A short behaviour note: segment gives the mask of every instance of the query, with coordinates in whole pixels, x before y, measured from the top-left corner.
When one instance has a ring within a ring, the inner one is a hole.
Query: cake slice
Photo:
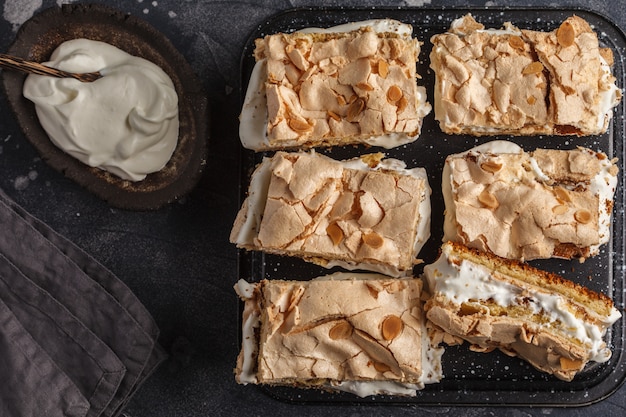
[[[577,16],[568,17],[555,31],[545,32],[523,30],[523,36],[531,42],[539,61],[549,74],[549,92],[548,96],[554,130],[554,134],[594,135],[606,132],[612,114],[612,110],[621,100],[622,92],[615,84],[616,79],[610,71],[614,61],[613,53],[610,48],[601,48],[596,34],[585,20]]]
[[[582,148],[568,150],[538,149],[533,152],[525,152],[514,143],[505,141],[492,141],[461,153],[448,156],[444,164],[442,184],[445,205],[444,240],[456,241],[509,259],[526,260],[555,257],[567,259],[578,258],[582,260],[598,254],[600,246],[609,241],[614,192],[616,188],[618,168],[615,160],[610,160],[604,153]]]
[[[244,147],[258,151],[267,150],[305,148],[363,143],[390,148],[416,140],[420,132],[423,117],[430,112],[430,106],[426,101],[426,90],[416,84],[416,66],[420,49],[419,42],[411,36],[412,26],[387,19],[359,22],[325,30],[321,29],[268,35],[256,41],[255,58],[257,62],[251,76],[240,118],[240,138]]]
[[[488,352],[497,348],[507,354],[520,357],[539,370],[552,374],[561,380],[570,381],[589,361],[604,362],[610,360],[611,352],[603,339],[608,328],[621,317],[610,298],[551,273],[545,272],[516,261],[508,260],[455,243],[449,242],[442,245],[441,254],[436,262],[424,268],[424,275],[431,297],[425,305],[426,317],[435,325],[451,335],[468,341],[474,351]]]
[[[427,329],[420,300],[422,283],[419,279],[396,279],[376,274],[337,273],[307,281],[265,280],[252,285],[241,279],[234,288],[244,302],[242,346],[235,371],[237,383],[282,385],[351,392],[362,397],[378,394],[412,396],[427,383],[438,382],[441,378],[441,357],[443,349],[434,345]]]
[[[502,29],[486,29],[469,14],[454,21],[449,31],[432,37],[431,67],[435,72],[435,116],[443,132],[453,134],[469,134],[477,136],[506,134],[515,135],[594,135],[606,132],[613,108],[620,102],[622,94],[611,71],[613,56],[610,48],[601,48],[596,34],[582,17],[572,16],[565,20],[556,31],[544,32],[520,29],[507,22]]]
[[[369,154],[352,160],[338,161],[316,153],[290,153],[279,151],[271,158],[265,158],[253,173],[248,194],[235,220],[229,240],[241,248],[282,255],[295,256],[329,268],[338,265],[351,270],[358,269],[380,272],[393,276],[411,275],[418,253],[430,234],[430,189],[424,168],[406,169],[404,162],[393,159],[383,159],[383,154]]]

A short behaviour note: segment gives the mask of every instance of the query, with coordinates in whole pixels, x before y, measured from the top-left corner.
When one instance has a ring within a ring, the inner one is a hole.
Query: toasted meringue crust
[[[435,69],[435,117],[444,133],[460,134],[465,133],[478,136],[500,134],[523,135],[553,134],[558,135],[591,135],[606,132],[611,114],[611,110],[621,100],[621,91],[615,85],[615,78],[610,74],[611,50],[600,48],[597,36],[584,20],[576,16],[566,19],[558,30],[550,32],[520,30],[507,22],[503,30],[486,29],[469,14],[454,22],[449,32],[432,37],[431,68]],[[563,35],[567,30],[572,42],[564,47]]]
[[[240,294],[246,303],[245,311],[255,310],[260,322],[257,334],[258,349],[252,351],[251,356],[258,355],[254,369],[256,380],[246,382],[276,385],[291,385],[331,389],[350,390],[350,385],[356,383],[374,383],[367,394],[387,392],[391,385],[393,393],[412,395],[426,383],[435,382],[441,378],[441,348],[435,348],[428,337],[420,299],[422,284],[420,279],[394,279],[376,274],[358,274],[338,273],[308,281],[262,281],[253,285],[253,294]],[[242,382],[239,376],[248,373],[243,367],[243,349],[235,371],[238,382]]]
[[[617,166],[604,155],[584,148],[569,150],[547,150],[539,149],[529,153],[514,150],[502,152],[490,150],[487,144],[461,154],[451,155],[446,159],[443,173],[442,186],[446,208],[443,241],[453,240],[506,258],[524,260],[555,257],[562,258],[586,258],[597,254],[600,246],[609,241],[613,196],[617,181]]]
[[[454,243],[448,242],[443,245],[441,256],[434,264],[426,266],[424,272],[432,296],[425,306],[428,319],[455,337],[459,337],[471,343],[473,350],[485,352],[498,348],[510,355],[516,355],[526,360],[539,370],[550,373],[569,382],[589,361],[606,362],[612,354],[602,339],[607,329],[621,316],[609,298],[558,276],[515,261],[507,260]]]
[[[390,147],[415,140],[419,134],[423,118],[431,109],[426,100],[425,88],[417,86],[416,63],[420,48],[418,42],[411,37],[410,26],[389,20],[386,25],[376,21],[363,25],[355,25],[356,30],[337,32],[332,31],[281,33],[267,36],[256,41],[255,57],[266,79],[262,86],[250,86],[262,90],[267,108],[266,139],[258,143],[242,138],[243,145],[258,150],[300,148],[367,143]],[[385,27],[389,27],[389,31],[380,31]],[[402,30],[405,25],[409,30]],[[407,136],[402,138],[393,135]]]
[[[383,154],[367,155],[355,160],[339,162],[315,153],[293,153],[277,152],[274,157],[265,160],[253,175],[251,189],[235,221],[230,240],[243,248],[299,257],[329,267],[340,262],[343,267],[380,271],[395,276],[406,275],[411,272],[418,252],[430,234],[430,190],[424,169],[418,168],[406,170],[402,162],[395,160],[382,160]]]

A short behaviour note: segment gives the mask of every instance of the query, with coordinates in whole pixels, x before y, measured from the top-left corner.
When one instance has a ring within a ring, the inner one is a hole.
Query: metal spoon
[[[0,67],[19,71],[32,74],[45,75],[61,78],[73,78],[83,82],[92,82],[102,77],[101,72],[79,73],[73,73],[49,67],[40,63],[25,60],[21,58],[4,54],[0,54]]]

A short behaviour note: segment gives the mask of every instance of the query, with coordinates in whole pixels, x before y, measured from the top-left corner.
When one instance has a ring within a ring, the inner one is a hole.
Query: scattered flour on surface
[[[57,6],[61,7],[64,4],[70,4],[78,1],[80,0],[56,0]]]
[[[13,31],[15,31],[27,20],[32,17],[37,10],[42,6],[44,0],[13,0],[11,1],[5,1],[3,11],[3,17],[7,22],[11,23]]]
[[[38,172],[34,170],[30,170],[27,175],[21,175],[16,177],[13,182],[14,189],[18,191],[22,191],[29,187],[31,182],[36,180],[38,177]]]
[[[423,6],[427,4],[431,4],[431,0],[405,0],[404,2],[406,6],[414,7],[418,7]]]
[[[30,179],[26,176],[19,176],[15,178],[14,183],[14,189],[18,191],[22,191],[26,189],[29,185],[30,183]]]

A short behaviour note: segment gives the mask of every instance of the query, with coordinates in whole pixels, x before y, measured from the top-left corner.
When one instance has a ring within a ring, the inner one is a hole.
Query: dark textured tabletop
[[[622,386],[617,392],[593,405],[572,408],[550,407],[482,407],[396,405],[294,404],[273,399],[257,387],[236,385],[232,371],[238,351],[238,316],[240,306],[232,288],[237,279],[237,250],[227,240],[239,203],[239,180],[240,144],[238,138],[238,115],[240,108],[240,65],[243,49],[249,36],[256,28],[281,11],[298,7],[322,6],[361,7],[424,7],[433,8],[461,6],[496,9],[512,6],[535,6],[572,9],[579,7],[600,13],[626,31],[626,8],[616,1],[438,1],[434,0],[370,1],[218,0],[110,0],[99,2],[144,19],[164,33],[187,59],[203,83],[209,98],[211,123],[208,160],[203,177],[192,193],[180,201],[154,212],[132,212],[114,209],[48,167],[24,138],[4,99],[0,97],[0,187],[27,210],[73,241],[118,275],[135,292],[155,318],[161,330],[160,342],[171,355],[138,391],[123,413],[128,417],[304,415],[327,416],[428,416],[432,415],[501,416],[626,415],[626,386]],[[0,25],[0,53],[7,49],[21,24],[42,9],[68,2],[61,0],[7,0],[2,2]]]

